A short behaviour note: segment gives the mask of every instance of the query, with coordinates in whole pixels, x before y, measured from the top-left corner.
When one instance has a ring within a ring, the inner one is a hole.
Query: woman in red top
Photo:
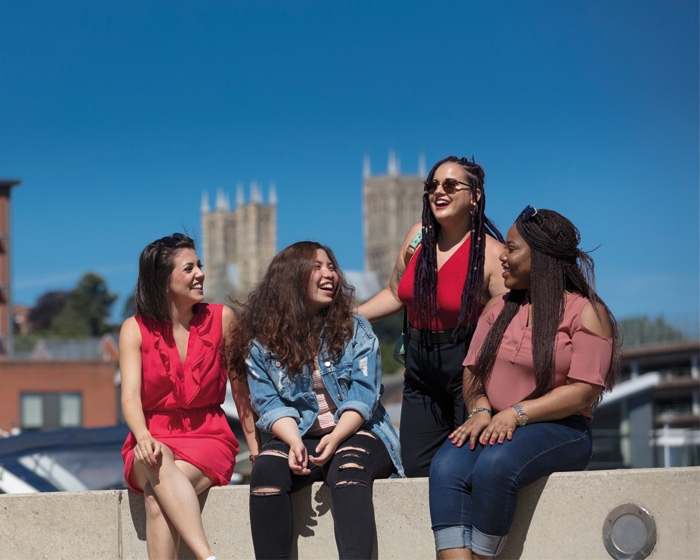
[[[602,391],[612,389],[619,368],[620,342],[615,319],[593,288],[593,264],[588,254],[578,248],[581,235],[571,222],[556,212],[527,207],[509,230],[501,260],[505,285],[511,292],[493,301],[481,316],[464,364],[464,393],[470,416],[435,455],[430,475],[430,496],[431,516],[436,545],[442,559],[492,558],[502,548],[514,517],[519,489],[553,472],[580,470],[587,466],[592,454],[591,408],[598,400]]]
[[[450,433],[466,419],[461,387],[463,369],[461,365],[482,306],[494,296],[505,292],[498,257],[502,249],[502,236],[485,215],[484,170],[472,160],[451,156],[436,163],[425,181],[422,222],[414,225],[409,231],[398,254],[394,271],[387,287],[358,308],[358,312],[371,321],[381,320],[400,311],[405,304],[408,308],[409,327],[406,338],[405,374],[400,433],[403,463],[407,477],[428,476],[432,458]],[[414,237],[422,231],[422,243],[407,266],[405,256]]]
[[[124,321],[119,341],[123,415],[131,430],[122,450],[125,467],[125,478],[131,490],[145,494],[147,547],[149,558],[177,558],[180,535],[198,559],[215,558],[204,533],[197,495],[212,485],[224,485],[230,482],[239,446],[220,407],[225,397],[227,374],[221,351],[223,332],[228,332],[234,319],[233,313],[227,306],[202,304],[204,275],[194,248],[193,240],[182,234],[176,233],[149,244],[140,255],[138,280],[135,296],[135,316]],[[242,426],[253,457],[257,453],[258,445],[246,382],[233,381],[232,389]]]

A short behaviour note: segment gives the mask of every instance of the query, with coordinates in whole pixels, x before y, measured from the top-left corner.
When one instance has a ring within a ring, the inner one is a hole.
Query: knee
[[[288,454],[282,451],[272,449],[264,451],[256,458],[251,475],[250,484],[250,490],[251,496],[267,496],[278,495],[290,492],[290,478],[288,462]]]
[[[437,479],[449,478],[453,475],[461,471],[460,466],[463,466],[467,459],[464,454],[471,451],[467,448],[459,448],[447,441],[437,452],[432,459],[430,466],[430,480]]]
[[[517,477],[516,470],[516,466],[501,453],[487,453],[482,453],[475,465],[472,474],[472,478],[474,486],[482,487],[486,485],[495,485],[499,487],[504,487],[513,483]]]
[[[144,500],[146,516],[147,520],[151,520],[152,521],[164,517],[164,514],[162,510],[159,502],[155,495],[151,493],[144,495]]]
[[[337,451],[329,467],[327,481],[332,491],[347,488],[370,488],[372,483],[373,474],[368,468],[372,458],[370,449],[361,445],[343,445]],[[376,437],[372,433],[367,437]]]

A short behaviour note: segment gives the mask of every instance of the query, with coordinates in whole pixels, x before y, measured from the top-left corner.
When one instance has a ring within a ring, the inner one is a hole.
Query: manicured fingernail
[[[501,438],[499,438],[498,442],[501,443],[503,442],[503,439]]]
[[[471,442],[470,444],[470,450],[473,450],[474,448],[473,444]]]
[[[453,445],[456,441],[456,439],[452,439],[452,440]]]

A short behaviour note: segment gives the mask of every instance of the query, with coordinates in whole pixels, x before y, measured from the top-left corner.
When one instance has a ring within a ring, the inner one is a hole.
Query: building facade
[[[205,290],[206,300],[215,303],[226,303],[229,298],[242,298],[251,290],[262,275],[270,261],[276,253],[277,233],[277,201],[274,184],[269,185],[268,204],[264,203],[262,192],[254,181],[251,185],[250,201],[246,204],[242,185],[238,185],[235,209],[231,210],[228,196],[221,188],[217,193],[214,208],[210,209],[208,193],[203,194],[201,210],[201,222],[203,246],[203,254],[206,276]]]
[[[13,325],[11,287],[11,245],[10,241],[11,229],[11,215],[10,194],[12,187],[20,184],[20,180],[10,179],[0,179],[0,359],[11,357],[13,350]]]
[[[426,174],[424,156],[419,157],[418,175],[401,174],[399,161],[392,150],[389,154],[387,174],[371,175],[369,156],[365,156],[363,172],[363,206],[365,253],[365,271],[377,273],[382,286],[386,286],[390,279],[399,249],[410,227],[421,220],[422,208],[423,183]]]

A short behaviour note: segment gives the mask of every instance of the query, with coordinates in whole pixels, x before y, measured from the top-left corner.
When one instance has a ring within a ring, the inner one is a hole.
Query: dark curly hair
[[[531,250],[530,297],[533,307],[533,331],[532,338],[533,358],[536,377],[536,387],[527,398],[536,398],[545,394],[550,390],[553,379],[555,358],[554,352],[556,335],[563,318],[566,292],[580,294],[589,300],[597,314],[607,316],[612,330],[613,348],[611,364],[605,379],[605,390],[610,390],[616,381],[621,359],[619,329],[614,316],[595,290],[594,263],[587,252],[579,249],[580,232],[568,219],[552,210],[538,210],[535,219],[523,219],[524,213],[514,222],[516,228]],[[505,330],[518,311],[526,296],[526,290],[513,290],[505,296],[505,305],[489,331],[480,350],[474,367],[471,386],[464,386],[465,397],[469,403],[482,394],[491,374]]]
[[[340,358],[344,345],[353,337],[354,319],[352,312],[354,297],[354,289],[346,280],[331,249],[314,241],[304,241],[293,244],[279,252],[271,262],[263,278],[241,306],[238,321],[234,324],[226,351],[227,361],[231,375],[243,379],[246,374],[245,359],[255,338],[275,354],[276,358],[286,366],[290,374],[300,374],[304,366],[313,367],[323,338],[327,356],[334,360]],[[315,312],[310,304],[308,288],[318,249],[324,250],[335,268],[338,278],[332,303],[320,312]]]
[[[169,282],[173,270],[175,254],[180,249],[196,249],[194,240],[184,234],[175,233],[152,242],[144,248],[139,258],[139,271],[136,289],[134,295],[134,314],[143,317],[160,322],[170,322],[170,315],[166,295]]]
[[[472,186],[471,193],[473,204],[471,214],[471,240],[468,263],[469,268],[462,292],[459,318],[456,326],[462,325],[466,317],[470,324],[476,322],[480,307],[484,270],[486,239],[487,233],[503,243],[503,237],[497,228],[485,215],[486,198],[484,188],[485,174],[483,168],[472,159],[450,156],[435,163],[427,177],[427,181],[432,181],[437,169],[445,163],[458,163],[465,170]],[[414,293],[413,304],[416,315],[428,320],[437,315],[437,241],[441,226],[434,217],[430,205],[429,196],[426,191],[423,196],[422,227],[422,248],[417,258],[414,279]],[[481,191],[481,197],[477,199],[476,191]]]

